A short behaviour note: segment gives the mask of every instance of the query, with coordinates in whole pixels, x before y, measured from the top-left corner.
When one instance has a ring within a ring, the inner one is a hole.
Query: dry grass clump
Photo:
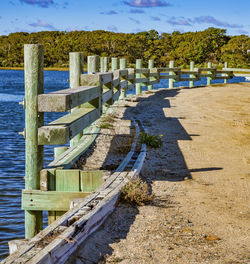
[[[104,116],[101,118],[102,123],[103,122],[113,123],[114,122],[116,117],[115,114],[108,114]]]
[[[99,126],[99,128],[104,129],[108,129],[113,128],[113,125],[107,122],[102,122]]]
[[[121,191],[121,195],[120,197],[122,201],[133,205],[143,205],[148,204],[153,200],[154,196],[154,194],[150,194],[149,187],[146,182],[142,181],[142,180],[138,178],[136,179],[131,179],[122,187]]]
[[[113,128],[113,124],[115,120],[116,116],[113,114],[108,114],[106,115],[101,118],[101,122],[99,126],[100,128],[104,129],[108,129]]]
[[[132,129],[131,132],[131,134],[125,135],[118,135],[115,137],[114,138],[114,143],[112,149],[113,152],[120,154],[126,154],[130,151],[134,140],[135,134],[136,133],[135,129]]]

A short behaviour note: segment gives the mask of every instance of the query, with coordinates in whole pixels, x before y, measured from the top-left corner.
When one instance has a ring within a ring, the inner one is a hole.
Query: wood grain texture
[[[38,113],[37,96],[43,93],[44,88],[43,84],[44,80],[43,70],[44,56],[43,46],[36,44],[28,44],[24,46],[24,60],[25,82],[25,137],[26,141],[25,148],[25,190],[35,190],[40,188],[40,171],[43,166],[43,146],[39,146],[38,133],[38,128],[43,125],[44,117],[43,113]],[[42,229],[42,212],[33,212],[26,210],[25,213],[25,238],[31,238]]]

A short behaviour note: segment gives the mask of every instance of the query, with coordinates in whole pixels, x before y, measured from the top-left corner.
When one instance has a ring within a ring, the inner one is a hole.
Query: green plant
[[[162,135],[158,135],[156,136],[148,134],[143,130],[140,134],[140,142],[143,144],[145,144],[150,147],[157,148],[161,147],[162,145]]]
[[[121,200],[130,204],[135,205],[144,205],[149,203],[153,200],[154,196],[153,194],[150,194],[149,189],[149,187],[145,181],[144,183],[141,179],[137,178],[138,179],[131,179],[122,187],[121,192],[121,197],[120,195]]]
[[[103,129],[108,129],[113,128],[113,125],[107,122],[102,122],[104,123],[101,123],[99,127]]]

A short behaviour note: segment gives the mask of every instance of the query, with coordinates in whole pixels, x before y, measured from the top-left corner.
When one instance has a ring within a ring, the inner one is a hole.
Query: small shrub
[[[155,136],[153,135],[148,134],[144,131],[143,130],[140,134],[140,142],[143,144],[145,144],[150,147],[157,148],[161,147],[162,145],[162,135]]]
[[[127,203],[134,205],[144,205],[149,203],[153,200],[154,196],[154,195],[149,193],[149,187],[146,182],[144,182],[140,179],[131,179],[122,187],[121,192],[121,200]]]
[[[113,152],[120,154],[127,154],[131,149],[133,142],[135,134],[135,129],[131,129],[131,134],[127,135],[122,135],[115,137],[114,138],[114,142],[112,148]]]

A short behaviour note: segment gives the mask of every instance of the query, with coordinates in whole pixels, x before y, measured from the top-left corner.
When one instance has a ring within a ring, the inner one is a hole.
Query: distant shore
[[[45,66],[44,70],[49,71],[69,71],[69,68],[59,68],[61,67],[57,68],[56,67],[46,68]],[[24,70],[24,67],[0,67],[0,70]]]

